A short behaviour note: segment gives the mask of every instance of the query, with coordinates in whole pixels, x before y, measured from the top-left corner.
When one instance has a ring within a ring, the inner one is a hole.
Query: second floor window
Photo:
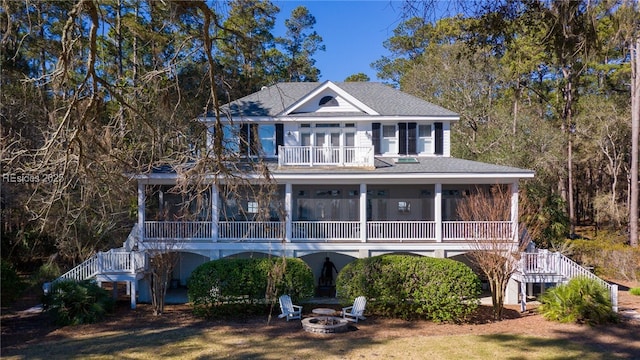
[[[328,147],[355,146],[355,123],[349,123],[344,124],[336,123],[321,123],[319,124],[301,124],[300,129],[300,141],[299,145],[304,146]]]
[[[438,141],[434,141],[435,132],[437,135],[438,129],[442,134],[442,126],[434,128],[433,124],[418,124],[414,122],[399,122],[401,123],[390,124],[372,123],[372,141],[376,154],[383,155],[406,155],[429,154],[442,154],[442,150],[438,151],[438,147],[433,148],[435,143],[437,145]]]
[[[282,144],[282,126],[277,124],[248,124],[236,125],[227,124],[223,126],[223,134],[222,145],[227,152],[234,153],[240,153],[241,155],[273,157],[277,155],[277,146]],[[215,135],[215,130],[211,126],[209,144],[213,147]]]
[[[433,153],[432,146],[433,141],[432,140],[432,127],[429,123],[429,125],[418,125],[417,153]]]

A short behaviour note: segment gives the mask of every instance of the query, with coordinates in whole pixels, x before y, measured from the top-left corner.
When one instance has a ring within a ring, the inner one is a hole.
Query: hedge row
[[[630,246],[625,243],[627,237],[609,233],[603,233],[589,240],[585,239],[575,240],[571,241],[573,254],[572,258],[582,264],[594,267],[594,271],[598,276],[616,279],[623,279],[634,281],[640,279],[640,248]]]
[[[243,316],[253,314],[260,314],[268,312],[271,305],[277,303],[278,297],[282,294],[289,294],[296,303],[312,297],[314,293],[314,279],[312,271],[303,260],[295,258],[270,258],[248,259],[223,258],[205,263],[194,270],[188,281],[188,296],[196,314],[205,317]]]
[[[360,294],[367,297],[367,312],[406,319],[424,318],[436,321],[462,321],[477,308],[481,285],[478,276],[465,264],[449,259],[400,255],[385,255],[356,260],[344,267],[339,274],[336,281],[337,293],[342,303],[347,304]]]

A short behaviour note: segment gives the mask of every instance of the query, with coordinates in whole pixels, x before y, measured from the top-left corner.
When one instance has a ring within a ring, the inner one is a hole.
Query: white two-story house
[[[462,258],[465,253],[477,248],[478,237],[489,237],[511,243],[518,243],[518,186],[520,180],[534,177],[534,171],[467,160],[451,157],[451,125],[460,119],[456,113],[379,83],[364,82],[326,83],[279,83],[222,106],[219,116],[204,116],[199,120],[209,127],[209,144],[214,140],[216,119],[221,119],[227,151],[238,152],[247,159],[263,159],[276,186],[275,194],[282,211],[274,211],[272,216],[258,220],[251,215],[260,212],[259,203],[249,195],[239,198],[228,199],[224,177],[211,177],[207,208],[201,217],[185,219],[165,215],[170,207],[181,201],[168,190],[179,180],[177,172],[159,170],[135,176],[138,184],[138,221],[122,249],[101,254],[101,265],[127,263],[125,273],[96,269],[88,271],[97,274],[98,281],[125,281],[130,285],[132,306],[138,301],[149,301],[149,295],[142,272],[145,265],[141,253],[174,243],[180,259],[172,278],[184,287],[191,272],[199,265],[210,260],[233,256],[284,256],[301,258],[312,268],[319,282],[324,259],[329,256],[339,270],[354,259],[390,253],[404,253],[444,258]],[[459,222],[456,209],[460,198],[478,187],[488,187],[497,184],[509,187],[512,199],[510,217],[497,221]],[[518,287],[514,280],[507,296],[507,302],[517,303]],[[538,277],[529,281],[545,282],[545,278]]]
[[[319,276],[324,258],[329,256],[339,269],[354,259],[388,253],[408,253],[438,257],[455,257],[472,249],[469,239],[481,227],[490,228],[493,235],[507,241],[518,241],[518,181],[534,176],[533,171],[451,158],[450,126],[460,117],[455,113],[380,83],[361,82],[279,83],[225,105],[221,109],[225,135],[225,147],[248,156],[261,156],[268,164],[285,212],[257,224],[248,214],[257,212],[258,203],[249,196],[241,201],[225,199],[220,183],[211,183],[212,207],[216,213],[194,222],[158,218],[144,212],[151,204],[165,203],[171,195],[157,190],[153,196],[161,196],[162,200],[146,198],[150,186],[170,188],[176,181],[176,172],[159,171],[137,176],[139,187],[139,241],[147,246],[166,240],[179,241],[181,254],[175,277],[184,285],[191,271],[203,262],[228,256],[284,255],[304,259]],[[463,194],[481,186],[489,186],[503,183],[510,187],[513,198],[511,216],[500,221],[468,223],[457,221],[456,202]],[[213,129],[216,119],[213,115],[199,119]]]

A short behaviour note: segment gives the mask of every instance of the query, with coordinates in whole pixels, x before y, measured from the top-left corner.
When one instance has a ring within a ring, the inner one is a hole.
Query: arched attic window
[[[339,105],[336,99],[332,96],[325,96],[321,98],[319,102],[319,106],[324,107],[335,106],[339,106]]]

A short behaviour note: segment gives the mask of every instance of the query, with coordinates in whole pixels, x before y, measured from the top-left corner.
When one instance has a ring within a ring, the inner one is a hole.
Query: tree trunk
[[[506,289],[510,276],[503,273],[495,273],[488,276],[492,297],[492,308],[494,320],[498,321],[502,320],[503,315],[505,295]]]
[[[630,187],[631,191],[629,210],[629,230],[630,236],[629,238],[631,246],[638,247],[638,200],[639,202],[638,165],[639,161],[638,148],[640,121],[640,35],[636,35],[635,41],[630,44],[631,66],[632,75],[631,78],[631,106],[632,138]]]
[[[167,288],[168,278],[165,274],[161,273],[152,272],[151,286],[152,288],[152,302],[153,312],[156,317],[163,314],[164,309],[166,292]]]
[[[572,111],[573,101],[573,71],[565,66],[562,70],[566,83],[563,90],[565,103],[564,105],[562,117],[567,137],[567,196],[568,212],[570,223],[570,235],[574,235],[576,226],[575,205],[573,183],[573,156],[572,151],[573,143],[572,138],[575,127],[573,123]]]

